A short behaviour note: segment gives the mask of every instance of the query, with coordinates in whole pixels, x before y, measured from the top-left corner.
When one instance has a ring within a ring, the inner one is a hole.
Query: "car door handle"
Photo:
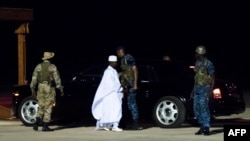
[[[149,81],[147,80],[142,80],[139,82],[144,83],[149,83]]]

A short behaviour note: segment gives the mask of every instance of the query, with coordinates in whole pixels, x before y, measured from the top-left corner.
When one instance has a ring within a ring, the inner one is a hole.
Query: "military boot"
[[[204,127],[203,130],[203,135],[207,136],[210,135],[209,127]]]
[[[54,130],[49,128],[48,125],[48,123],[43,123],[42,131],[46,131],[44,132],[49,131],[54,131]]]
[[[204,128],[201,126],[199,130],[196,132],[195,131],[195,135],[199,135],[203,134]]]
[[[139,127],[139,123],[138,120],[135,120],[134,119],[133,124],[132,130],[142,130],[143,129],[140,125]]]
[[[37,116],[36,121],[33,126],[33,130],[38,131],[38,128],[41,122],[41,118],[39,116],[38,118]]]

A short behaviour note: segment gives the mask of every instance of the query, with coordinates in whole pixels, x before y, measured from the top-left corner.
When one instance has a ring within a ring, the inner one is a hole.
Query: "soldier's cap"
[[[47,60],[53,58],[55,54],[54,52],[44,52],[44,56],[43,56],[42,60]]]

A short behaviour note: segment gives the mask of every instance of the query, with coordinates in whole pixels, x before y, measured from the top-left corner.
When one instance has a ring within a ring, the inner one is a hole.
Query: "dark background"
[[[249,87],[248,81],[250,78],[248,66],[249,28],[249,11],[246,3],[234,2],[218,2],[214,3],[208,2],[171,2],[149,1],[98,1],[84,2],[76,0],[52,2],[47,0],[40,0],[36,1],[32,0],[0,0],[0,7],[13,7],[32,8],[34,11],[34,20],[30,25],[30,33],[27,37],[27,80],[30,81],[31,74],[36,64],[40,62],[44,51],[55,51],[55,55],[54,62],[58,65],[63,77],[70,72],[77,72],[82,68],[96,62],[106,62],[108,55],[115,54],[115,49],[117,45],[122,44],[126,45],[128,51],[137,59],[161,59],[164,54],[170,55],[172,59],[182,61],[191,65],[194,61],[194,51],[196,46],[201,44],[207,46],[208,56],[215,65],[218,77],[240,82],[244,87]],[[17,84],[17,38],[14,32],[16,24],[12,22],[0,21],[0,58],[2,62],[0,77],[0,84]]]

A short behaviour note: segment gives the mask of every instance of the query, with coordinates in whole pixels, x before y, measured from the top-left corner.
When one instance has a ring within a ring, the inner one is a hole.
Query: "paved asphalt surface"
[[[39,131],[33,131],[32,127],[27,127],[22,124],[19,120],[15,119],[4,120],[0,120],[0,141],[16,141],[17,139],[20,141],[34,141],[32,140],[41,141],[84,141],[82,140],[91,141],[129,141],[165,141],[183,141],[185,138],[185,141],[224,141],[223,125],[230,123],[243,123],[250,124],[250,119],[244,117],[250,117],[250,109],[248,108],[246,114],[235,115],[228,117],[222,117],[218,119],[212,124],[210,136],[194,135],[198,128],[190,125],[189,124],[185,124],[180,128],[162,129],[164,128],[155,127],[150,124],[143,124],[144,127],[146,127],[145,129],[140,131],[136,131],[124,130],[123,132],[103,131],[94,131],[95,126],[77,125],[60,126],[56,125],[50,126],[52,128],[56,131],[44,133],[40,128]]]
[[[60,129],[53,132],[45,133],[40,131],[36,132],[32,130],[32,128],[21,125],[19,121],[5,121],[7,122],[0,121],[0,141],[16,141],[17,139],[20,141],[31,141],[33,140],[40,141],[95,141],[151,141],[155,140],[156,141],[181,141],[184,139],[187,141],[197,141],[204,140],[223,141],[223,128],[219,127],[212,128],[215,134],[208,136],[195,136],[193,133],[198,129],[193,127],[186,127],[175,129],[162,129],[157,127],[153,127],[139,131],[125,131],[121,132],[103,131],[94,131],[94,127],[88,127],[64,128]],[[52,126],[53,129],[57,127]]]
[[[22,124],[18,119],[4,118],[6,119],[0,119],[0,141],[17,141],[15,140],[24,141],[34,141],[32,140],[41,141],[84,141],[82,140],[91,141],[103,141],[101,140],[110,141],[154,141],[152,140],[159,141],[196,141],[224,141],[224,131],[223,125],[231,123],[238,124],[250,124],[250,105],[248,101],[250,100],[250,92],[245,92],[244,94],[247,104],[247,108],[245,112],[241,114],[222,117],[217,117],[213,123],[211,129],[211,135],[207,136],[199,135],[201,136],[193,135],[199,128],[189,124],[185,124],[180,128],[171,128],[165,129],[157,127],[150,123],[143,123],[144,129],[145,130],[137,131],[124,130],[123,132],[103,131],[94,131],[94,125],[86,123],[78,123],[67,125],[50,125],[51,128],[55,129],[55,131],[45,133],[40,130],[36,132],[32,130],[32,127],[27,127]],[[4,103],[7,105],[9,103]]]

